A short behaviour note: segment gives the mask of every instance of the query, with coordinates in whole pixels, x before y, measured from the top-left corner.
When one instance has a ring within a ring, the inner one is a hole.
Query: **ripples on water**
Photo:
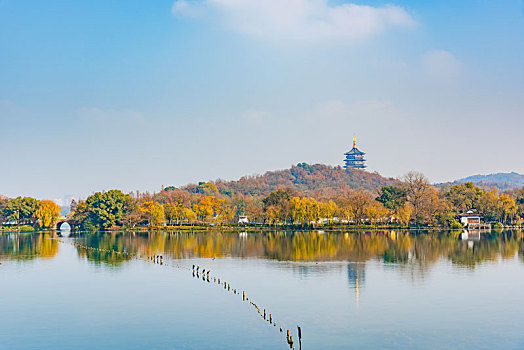
[[[303,326],[304,349],[331,348],[491,348],[524,348],[524,339],[521,330],[524,325],[522,294],[524,287],[524,240],[521,232],[484,234],[480,239],[461,240],[457,234],[447,232],[417,233],[394,231],[349,233],[268,231],[263,233],[213,232],[101,232],[73,235],[60,241],[50,234],[0,234],[0,273],[4,297],[0,302],[3,316],[0,320],[0,348],[126,348],[261,348],[287,348],[280,334],[260,319],[250,308],[215,285],[196,280],[189,271],[169,267],[198,265],[211,270],[267,307],[277,320],[291,329],[296,341],[296,324]],[[157,266],[135,258],[162,255],[167,266]]]

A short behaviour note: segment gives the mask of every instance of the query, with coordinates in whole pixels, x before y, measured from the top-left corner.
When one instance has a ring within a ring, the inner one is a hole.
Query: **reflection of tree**
[[[524,261],[524,246],[522,232],[513,232],[509,231],[499,234],[483,234],[481,240],[471,241],[460,240],[454,235],[443,232],[439,233],[392,231],[343,233],[295,232],[277,231],[240,235],[236,232],[213,231],[195,232],[137,232],[85,233],[76,238],[76,242],[88,247],[99,248],[89,250],[79,247],[77,253],[93,261],[118,265],[130,259],[132,255],[148,256],[157,255],[179,259],[189,258],[238,257],[242,258],[259,257],[284,261],[302,261],[306,262],[333,261],[365,262],[376,258],[387,263],[393,263],[423,271],[440,259],[448,259],[454,264],[473,268],[480,262],[500,259],[512,259],[517,253]],[[48,234],[0,234],[0,256],[12,259],[31,259],[37,257],[54,257],[58,252],[59,243]]]
[[[522,243],[522,234],[508,232],[501,235],[484,235],[482,239],[473,243],[459,240],[454,235],[447,233],[429,233],[425,232],[413,233],[398,231],[361,232],[353,233],[324,233],[300,231],[296,232],[274,231],[241,236],[236,232],[176,232],[153,231],[146,233],[134,233],[86,234],[81,238],[87,245],[110,250],[133,252],[142,256],[160,255],[177,259],[225,257],[229,256],[245,258],[250,257],[263,257],[271,259],[287,261],[340,261],[363,262],[373,259],[379,259],[385,262],[409,266],[417,266],[422,271],[443,257],[450,260],[455,264],[472,267],[483,261],[491,261],[500,257],[505,259],[514,257]],[[88,250],[94,260],[119,262],[127,259],[121,255],[113,256],[108,253]]]
[[[131,255],[121,253],[130,251],[126,248],[129,246],[130,237],[126,237],[126,235],[122,233],[104,233],[98,232],[96,233],[82,235],[77,241],[80,245],[95,248],[97,249],[87,249],[83,247],[78,247],[78,255],[96,263],[105,263],[111,265],[119,265],[131,259]]]
[[[31,260],[39,257],[50,258],[55,256],[58,252],[58,248],[59,244],[56,240],[52,239],[50,234],[0,234],[0,256],[8,259],[19,260]]]

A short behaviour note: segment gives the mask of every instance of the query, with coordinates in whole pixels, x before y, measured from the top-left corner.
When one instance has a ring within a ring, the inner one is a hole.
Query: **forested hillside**
[[[318,197],[331,197],[339,193],[344,189],[348,190],[361,189],[372,191],[379,189],[383,186],[395,185],[398,181],[392,178],[385,178],[378,174],[355,169],[347,170],[339,166],[335,167],[321,164],[310,165],[306,163],[301,163],[288,169],[267,172],[263,175],[244,177],[235,181],[226,181],[218,180],[215,183],[218,188],[220,193],[230,196],[238,194],[254,196],[266,196],[272,191],[277,189],[290,188],[304,195]],[[183,188],[193,193],[198,191],[198,185],[189,185]]]
[[[461,184],[469,182],[473,183],[478,186],[492,188],[497,188],[502,191],[506,190],[515,189],[521,188],[524,184],[524,175],[514,172],[509,173],[498,173],[486,175],[475,175],[467,177],[462,179],[456,180],[451,183],[446,183],[452,185]]]

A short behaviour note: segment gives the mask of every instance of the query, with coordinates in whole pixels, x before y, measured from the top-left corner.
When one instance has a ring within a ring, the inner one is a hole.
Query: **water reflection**
[[[355,300],[357,307],[359,303],[359,292],[361,287],[364,287],[365,283],[365,275],[366,271],[365,262],[350,262],[347,266],[347,270],[348,280],[350,287],[354,288],[355,292]]]
[[[51,258],[57,255],[60,243],[52,239],[52,234],[0,234],[0,259],[25,260],[31,260],[39,257],[44,258]]]
[[[98,250],[88,250],[77,246],[78,255],[98,263],[119,265],[132,258],[115,252],[127,252],[137,256],[150,256],[154,254],[176,259],[233,257],[240,258],[260,258],[284,261],[319,262],[324,261],[345,261],[362,263],[376,258],[387,264],[406,265],[417,265],[422,271],[440,259],[446,259],[457,265],[473,268],[480,262],[514,258],[517,253],[524,262],[524,244],[522,232],[510,231],[498,234],[483,234],[479,240],[460,240],[460,234],[445,232],[420,233],[393,231],[346,233],[290,232],[275,231],[260,233],[216,232],[110,232],[84,233],[71,239],[84,246],[98,248]],[[31,235],[9,234],[0,236],[0,258],[17,260],[30,259],[37,257],[54,257],[58,252],[59,243],[49,234],[35,234]],[[357,279],[361,287],[365,280],[364,264],[349,264],[348,269],[348,278],[354,286]]]

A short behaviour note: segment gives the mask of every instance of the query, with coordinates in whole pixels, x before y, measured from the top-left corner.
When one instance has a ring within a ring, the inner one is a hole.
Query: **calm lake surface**
[[[48,234],[0,234],[0,349],[289,349],[284,332],[290,328],[295,348],[299,349],[297,325],[302,326],[302,349],[318,349],[384,348],[391,349],[524,349],[524,242],[522,233],[512,232],[485,235],[475,239],[460,239],[458,235],[444,232],[414,233],[394,231],[334,233],[324,232],[274,232],[123,233],[94,233],[65,237]],[[255,302],[261,311],[265,308],[276,326],[263,319],[251,302]],[[201,273],[202,269],[211,270],[209,283]],[[162,255],[162,264],[151,261],[152,255]],[[192,273],[192,264],[200,266],[198,277]],[[223,281],[230,283],[230,291],[224,288]],[[243,301],[242,290],[250,300]]]

